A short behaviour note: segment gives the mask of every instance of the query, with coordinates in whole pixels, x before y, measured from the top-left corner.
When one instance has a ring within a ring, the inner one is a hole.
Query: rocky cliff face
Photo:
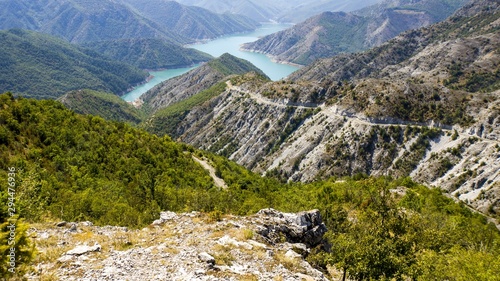
[[[178,124],[175,135],[182,141],[222,154],[255,171],[278,176],[286,180],[307,181],[333,176],[353,175],[359,173],[375,175],[411,176],[423,183],[442,187],[451,194],[484,212],[499,212],[500,146],[500,109],[498,76],[500,63],[498,28],[500,15],[496,0],[465,7],[458,15],[440,24],[407,33],[379,47],[361,54],[347,55],[322,60],[293,74],[288,81],[270,82],[256,80],[249,76],[228,80],[222,93],[203,105],[192,108]],[[479,14],[468,13],[470,9],[479,9],[477,5],[484,7]],[[460,14],[474,14],[467,18]]]
[[[308,19],[287,30],[266,36],[254,42],[243,45],[242,49],[250,51],[260,52],[271,56],[278,61],[289,62],[307,65],[319,58],[331,57],[340,53],[351,53],[367,49],[371,47],[378,46],[401,33],[408,30],[426,26],[444,19],[466,2],[465,0],[451,2],[440,0],[433,0],[411,1],[399,0],[401,1],[385,1],[379,4],[350,13],[338,12],[334,13],[326,12]]]
[[[37,280],[51,276],[63,280],[228,280],[328,280],[323,273],[313,268],[305,259],[312,247],[320,244],[326,229],[317,210],[295,214],[283,213],[270,209],[265,209],[250,217],[225,216],[218,218],[196,212],[179,214],[171,212],[162,212],[159,220],[155,221],[151,226],[141,230],[132,230],[122,227],[97,227],[88,222],[76,224],[60,223],[56,226],[50,225],[37,225],[31,232],[43,258],[36,266],[38,270],[36,274],[28,276],[28,280]]]

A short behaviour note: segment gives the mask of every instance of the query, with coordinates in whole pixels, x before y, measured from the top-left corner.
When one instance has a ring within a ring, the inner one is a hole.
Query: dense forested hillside
[[[408,179],[394,180],[388,177],[376,178],[334,179],[308,184],[283,184],[269,178],[262,178],[223,158],[174,142],[168,137],[159,137],[131,127],[123,123],[106,121],[100,117],[79,115],[66,109],[59,102],[16,99],[10,94],[1,94],[0,102],[0,180],[7,182],[8,175],[16,181],[16,214],[32,222],[57,219],[71,221],[89,220],[99,225],[109,224],[139,227],[151,222],[160,210],[186,211],[195,210],[210,212],[212,218],[219,219],[223,213],[248,214],[268,206],[287,211],[296,211],[315,208],[320,210],[329,230],[327,236],[331,250],[326,252],[321,248],[314,249],[308,258],[309,262],[321,269],[331,265],[355,279],[385,280],[389,278],[423,280],[468,279],[494,280],[500,273],[500,232],[483,217],[443,196],[440,190],[417,185]],[[19,266],[28,262],[31,251],[27,246],[25,223],[19,221],[17,230]],[[194,158],[205,161],[214,167],[217,175],[227,183],[227,189],[218,188],[209,174]],[[10,231],[7,227],[7,204],[0,208],[1,230],[2,235]],[[6,269],[7,262],[1,262],[0,271],[3,276],[10,276]],[[6,189],[1,189],[0,196],[5,203],[9,195]],[[2,261],[6,259],[9,248],[2,247]]]
[[[107,120],[118,121],[136,124],[142,121],[144,117],[144,113],[114,94],[94,91],[92,90],[85,89],[79,90],[70,91],[57,99],[68,108],[77,113],[82,114],[88,114],[102,117]]]
[[[94,42],[81,45],[89,48],[115,60],[128,63],[142,69],[150,69],[177,68],[189,66],[210,60],[213,57],[197,50],[183,47],[160,39],[142,39],[125,39],[110,41]]]
[[[248,213],[241,204],[222,197],[209,174],[192,157],[208,158],[231,189],[242,187],[271,189],[272,183],[226,160],[171,141],[169,137],[159,137],[134,128],[124,123],[107,121],[100,117],[79,115],[67,109],[58,102],[49,100],[39,101],[27,99],[15,99],[9,94],[2,94],[1,98],[0,167],[2,180],[6,175],[7,168],[12,166],[25,171],[19,178],[18,203],[19,215],[35,221],[47,216],[67,220],[90,220],[96,223],[135,226],[151,223],[160,210],[181,210],[185,208],[209,211],[214,209],[216,200],[220,210],[226,210],[225,204],[232,205],[235,212]],[[250,211],[256,211],[254,206]]]
[[[399,1],[383,1],[382,3],[349,13],[341,12],[325,12],[310,18],[286,30],[266,36],[254,42],[243,44],[243,49],[267,54],[279,61],[290,62],[305,65],[309,64],[319,58],[331,57],[341,53],[350,53],[362,51],[379,45],[405,31],[429,25],[442,20],[449,16],[467,1],[465,0],[450,1],[444,0],[427,0],[417,1],[401,0]]]
[[[143,81],[149,74],[125,63],[114,61],[93,51],[72,45],[58,38],[34,32],[17,29],[6,31],[0,31],[0,42],[2,46],[0,50],[0,91],[8,91],[28,97],[45,98],[56,98],[68,91],[86,88],[119,94],[123,93],[130,87]]]

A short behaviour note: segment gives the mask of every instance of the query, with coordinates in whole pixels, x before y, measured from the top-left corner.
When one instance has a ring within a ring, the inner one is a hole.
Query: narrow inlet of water
[[[242,44],[258,40],[260,37],[280,31],[292,26],[285,24],[264,24],[259,28],[254,31],[246,33],[235,34],[227,36],[201,43],[191,45],[187,46],[207,53],[217,58],[224,53],[229,53],[237,57],[248,60],[261,70],[273,80],[278,80],[287,76],[298,69],[298,67],[290,65],[277,63],[272,61],[265,55],[256,53],[240,51],[239,49]],[[163,81],[183,74],[197,67],[198,66],[183,68],[149,72],[154,78],[146,83],[139,86],[130,92],[121,97],[126,101],[134,101],[147,91]]]

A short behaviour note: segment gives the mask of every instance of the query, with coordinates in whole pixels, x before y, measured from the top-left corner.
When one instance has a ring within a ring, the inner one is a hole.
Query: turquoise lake
[[[272,62],[270,58],[262,54],[242,51],[239,50],[241,44],[255,41],[263,36],[283,30],[292,26],[285,24],[264,24],[259,28],[253,32],[236,34],[230,35],[206,42],[187,46],[207,53],[217,58],[224,53],[229,53],[237,57],[248,60],[260,69],[273,80],[278,80],[287,76],[298,69],[298,67],[289,65]],[[196,68],[197,66],[175,69],[171,69],[159,71],[152,71],[149,73],[155,77],[150,81],[137,87],[132,91],[122,96],[125,101],[134,101],[147,91],[163,81],[185,73],[192,69]]]

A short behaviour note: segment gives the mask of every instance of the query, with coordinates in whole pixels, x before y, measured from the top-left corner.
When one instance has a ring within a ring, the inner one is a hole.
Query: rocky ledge
[[[321,244],[326,230],[318,210],[296,213],[284,213],[271,209],[265,209],[252,216],[242,217],[221,215],[216,213],[206,214],[195,212],[178,214],[171,212],[162,212],[159,219],[149,226],[141,230],[132,230],[122,227],[107,226],[103,227],[93,226],[91,222],[75,223],[42,224],[34,225],[30,231],[40,253],[33,271],[27,275],[29,280],[194,280],[328,280],[324,274],[311,266],[305,259],[311,248]]]

